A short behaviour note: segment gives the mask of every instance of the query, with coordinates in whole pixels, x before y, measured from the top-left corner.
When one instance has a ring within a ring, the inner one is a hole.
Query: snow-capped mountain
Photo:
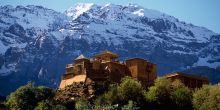
[[[194,68],[198,66],[206,66],[210,68],[216,68],[220,66],[220,35],[209,30],[203,27],[200,27],[180,21],[174,17],[155,10],[147,9],[134,4],[129,4],[125,6],[110,4],[103,5],[89,4],[77,4],[62,13],[39,6],[19,6],[15,7],[9,6],[0,6],[0,84],[0,93],[5,94],[19,86],[31,80],[38,84],[48,85],[55,88],[59,83],[61,74],[65,73],[65,65],[72,62],[74,58],[80,54],[84,54],[89,57],[90,57],[99,52],[107,49],[119,54],[122,59],[133,57],[141,57],[149,60],[158,65],[158,74],[161,75],[175,71],[181,71],[187,69]]]

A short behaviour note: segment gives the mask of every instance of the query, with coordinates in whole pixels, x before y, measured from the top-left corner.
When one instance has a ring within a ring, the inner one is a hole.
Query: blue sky
[[[11,5],[15,6],[18,5],[22,5],[26,6],[27,5],[40,5],[58,11],[63,12],[74,4],[77,3],[91,3],[102,4],[111,3],[125,5],[129,3],[134,3],[138,4],[143,7],[151,9],[153,9],[166,13],[179,19],[179,20],[194,24],[194,25],[201,26],[205,27],[215,32],[220,33],[220,0],[0,0],[0,4],[3,5]]]

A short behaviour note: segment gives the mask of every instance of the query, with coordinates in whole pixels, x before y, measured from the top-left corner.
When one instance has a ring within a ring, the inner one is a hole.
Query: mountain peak
[[[65,12],[66,15],[72,17],[74,19],[81,15],[82,14],[90,9],[92,9],[90,8],[96,4],[90,3],[78,3],[76,4],[75,5],[71,7],[67,10]]]
[[[110,3],[102,5],[98,5],[93,3],[78,3],[74,5],[67,10],[66,9],[65,14],[73,19],[75,19],[77,18],[84,13],[87,12],[94,17],[95,16],[104,15],[107,13],[112,17],[107,17],[111,19],[115,17],[114,15],[126,15],[136,17],[146,17],[152,19],[159,19],[157,18],[168,19],[174,21],[177,19],[173,17],[161,12],[154,10],[145,8],[137,4],[130,4],[132,3],[125,5],[117,5]],[[111,16],[112,15],[114,16]]]

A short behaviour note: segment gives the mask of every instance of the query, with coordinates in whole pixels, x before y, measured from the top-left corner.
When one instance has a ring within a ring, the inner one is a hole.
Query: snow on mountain
[[[65,16],[62,16],[62,14],[54,11],[54,10],[43,8],[45,7],[39,6],[37,6],[29,5],[25,7],[23,6],[18,6],[15,8],[14,8],[11,6],[1,6],[0,9],[2,14],[5,14],[5,16],[0,19],[5,22],[7,24],[16,23],[20,25],[23,25],[21,26],[25,29],[33,28],[32,27],[41,29],[42,30],[46,29],[46,30],[50,28],[54,22],[60,22],[57,20],[65,20]]]
[[[208,45],[202,49],[199,51],[201,51],[199,57],[198,61],[193,64],[194,67],[199,66],[207,66],[213,68],[215,68],[220,67],[220,35],[215,35],[217,36],[211,36],[209,45]]]
[[[123,30],[119,33],[117,34],[124,35],[127,37],[131,35],[126,35],[126,33],[131,32],[130,34],[134,34],[136,30],[133,28],[138,28],[143,29],[143,33],[139,32],[138,34],[146,34],[145,31],[148,31],[149,34],[153,34],[164,31],[158,28],[161,28],[159,27],[169,28],[168,34],[170,34],[170,36],[173,36],[172,39],[178,41],[190,42],[194,41],[202,43],[203,42],[208,42],[208,40],[210,36],[216,34],[204,28],[198,27],[191,25],[189,25],[183,22],[179,22],[176,18],[173,17],[157,11],[148,9],[145,9],[139,6],[130,4],[126,6],[116,5],[112,4],[108,4],[103,6],[98,6],[94,4],[81,4],[78,6],[72,7],[67,11],[66,12],[67,15],[71,15],[76,14],[76,16],[69,16],[73,18],[73,21],[80,20],[85,23],[85,22],[89,22],[90,23],[84,25],[84,29],[88,29],[92,29],[96,31],[101,31],[98,33],[105,33],[104,31],[107,29],[111,30],[115,32],[119,29],[119,30]],[[79,28],[77,23],[75,26],[73,23],[73,27],[75,27]],[[127,28],[129,26],[134,26],[133,27]],[[144,23],[145,21],[146,19],[146,24]],[[107,38],[106,35],[105,38]],[[76,11],[79,10],[81,11]],[[85,21],[82,20],[84,19]]]
[[[212,60],[210,56],[206,56],[208,57],[202,58],[200,57],[196,63],[195,62],[193,66],[196,66],[194,67],[199,66],[206,66],[215,68],[219,67],[220,63],[220,62],[216,62],[210,63],[207,61]]]
[[[63,13],[56,12],[56,11],[39,6],[32,6],[34,5],[13,7],[11,6],[1,6],[0,11],[0,78],[11,79],[7,80],[9,85],[16,83],[17,86],[24,84],[28,81],[31,80],[38,84],[48,85],[54,87],[56,87],[59,82],[61,74],[65,72],[65,65],[72,62],[75,57],[82,53],[88,56],[92,56],[96,53],[107,49],[119,54],[121,59],[133,57],[141,57],[150,60],[158,65],[158,74],[162,75],[173,71],[177,71],[187,69],[198,66],[207,66],[211,68],[215,68],[220,66],[219,61],[220,63],[219,53],[220,49],[219,45],[220,37],[215,33],[203,27],[200,27],[180,21],[174,17],[158,11],[144,8],[135,4],[129,4],[124,6],[120,5],[110,4],[102,5],[77,3]],[[6,95],[11,90],[5,90]]]
[[[60,28],[62,23],[67,22],[66,17],[66,16],[62,14],[49,9],[44,8],[41,6],[32,6],[30,5],[25,7],[23,6],[18,6],[14,8],[14,7],[8,5],[6,6],[1,6],[0,9],[0,17],[1,15],[0,24],[0,28],[1,32],[0,35],[2,36],[1,39],[0,44],[2,48],[1,49],[0,51],[3,55],[9,47],[17,47],[24,48],[27,44],[28,40],[26,39],[31,38],[35,38],[40,35],[46,31],[55,30],[56,28]],[[23,39],[19,37],[23,37],[25,39]],[[22,39],[22,41],[19,40]]]
[[[94,4],[92,3],[82,4],[84,3],[79,3],[74,6],[70,8],[66,11],[66,15],[72,17],[74,19],[81,15],[82,14],[90,9]]]

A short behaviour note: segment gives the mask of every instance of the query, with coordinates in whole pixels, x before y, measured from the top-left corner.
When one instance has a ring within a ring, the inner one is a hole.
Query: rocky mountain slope
[[[52,87],[56,87],[59,83],[61,74],[65,73],[65,65],[72,62],[80,53],[90,57],[99,52],[107,49],[120,55],[121,60],[133,57],[139,57],[144,58],[158,65],[158,76],[175,71],[181,71],[202,66],[214,69],[220,66],[220,35],[209,30],[203,27],[200,27],[180,21],[176,18],[154,10],[144,8],[133,4],[129,4],[125,6],[110,4],[103,5],[89,4],[77,4],[62,13],[39,6],[19,6],[15,7],[9,6],[1,6],[0,9],[0,88],[0,94],[7,94],[19,86],[24,84],[28,81],[34,81],[37,85],[40,84],[46,85]]]

